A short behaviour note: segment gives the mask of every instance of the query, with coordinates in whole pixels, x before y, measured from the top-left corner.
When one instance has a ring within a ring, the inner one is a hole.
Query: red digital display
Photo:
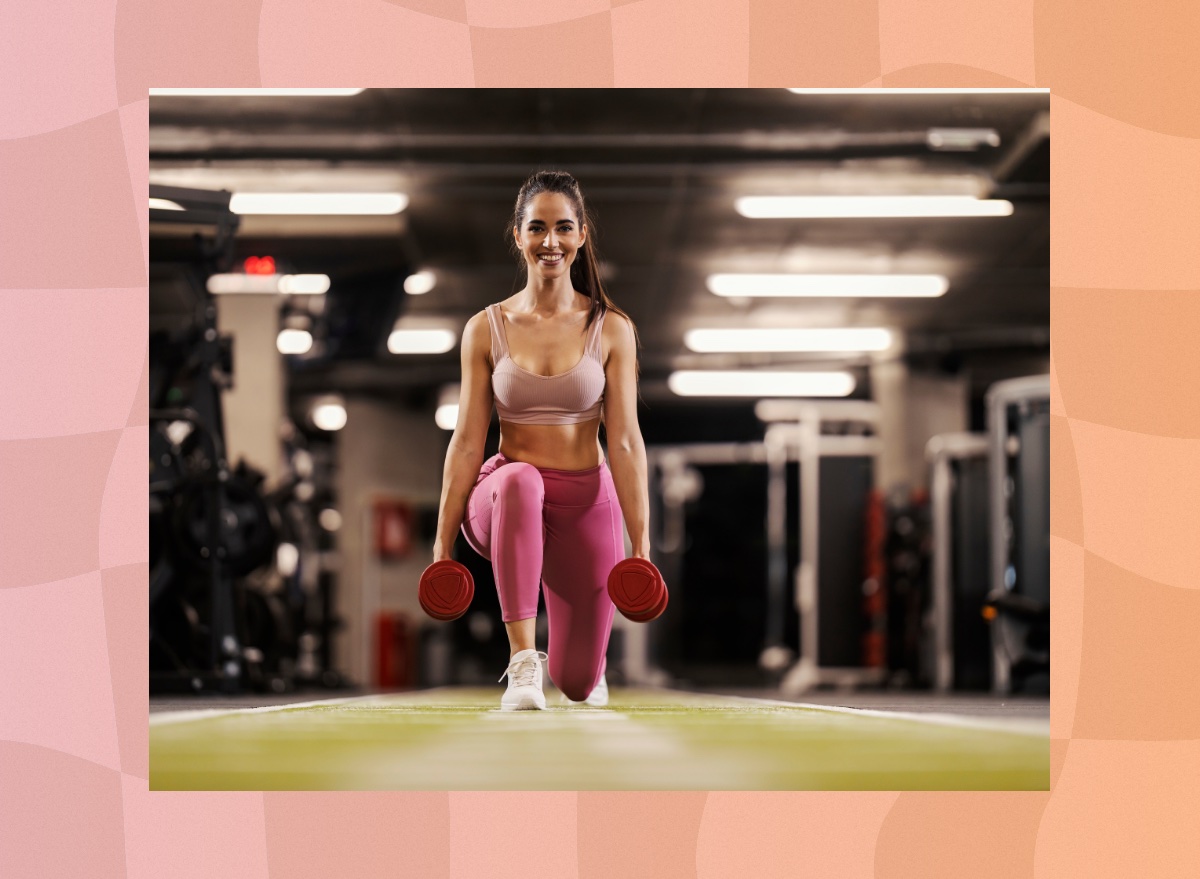
[[[250,256],[244,262],[244,270],[246,274],[259,275],[270,275],[275,274],[276,270],[275,262],[273,258],[269,256],[260,257],[256,256]]]

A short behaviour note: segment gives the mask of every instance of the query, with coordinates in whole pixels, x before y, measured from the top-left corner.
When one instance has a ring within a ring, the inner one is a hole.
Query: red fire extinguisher
[[[887,608],[885,547],[887,523],[887,510],[883,493],[873,489],[868,495],[865,507],[864,536],[863,609],[865,624],[862,645],[862,664],[869,668],[885,668],[887,663]]]
[[[403,501],[391,499],[378,499],[373,506],[374,530],[374,543],[377,556],[382,559],[401,559],[408,555],[412,547],[413,513],[411,506]]]
[[[416,685],[416,644],[413,635],[413,627],[408,616],[402,612],[380,611],[376,618],[376,683],[380,689],[407,689]]]

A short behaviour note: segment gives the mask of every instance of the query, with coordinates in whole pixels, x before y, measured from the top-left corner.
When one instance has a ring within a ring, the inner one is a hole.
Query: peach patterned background
[[[0,13],[0,290],[0,734],[0,876],[59,877],[626,877],[1117,877],[1200,876],[1200,359],[1196,355],[1200,316],[1200,107],[1193,93],[1200,6],[1189,2],[1133,4],[1111,0],[558,0],[209,0],[7,0]],[[1053,163],[1052,791],[1048,793],[606,793],[147,793],[146,290],[147,88],[152,85],[557,86],[1038,86],[1052,89]],[[506,857],[513,834],[538,846],[536,859]]]

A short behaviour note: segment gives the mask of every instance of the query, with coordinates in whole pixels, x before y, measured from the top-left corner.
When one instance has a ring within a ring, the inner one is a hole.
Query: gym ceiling
[[[235,256],[272,255],[288,272],[329,274],[332,284],[314,334],[322,342],[309,358],[292,358],[290,388],[295,395],[331,390],[420,403],[459,378],[458,348],[441,355],[392,355],[385,344],[395,320],[441,319],[457,333],[473,313],[516,290],[516,265],[507,248],[507,221],[521,180],[538,168],[565,169],[579,178],[594,218],[609,292],[640,328],[643,399],[650,403],[687,406],[665,387],[674,369],[812,365],[865,370],[865,355],[695,354],[682,344],[685,330],[698,326],[880,326],[904,329],[911,364],[950,373],[967,370],[974,396],[992,381],[1045,361],[1049,350],[1049,99],[1046,93],[873,95],[799,94],[782,89],[597,90],[367,89],[354,96],[219,98],[153,96],[150,103],[150,183],[216,190],[381,190],[406,192],[409,205],[397,216],[242,216]],[[733,207],[742,195],[922,193],[970,191],[1013,202],[1012,216],[989,218],[763,220],[744,218]],[[948,277],[948,293],[933,299],[725,299],[708,292],[704,278],[713,272],[934,273]],[[403,277],[422,268],[437,273],[436,288],[420,297],[403,292]],[[974,148],[958,149],[953,132],[995,132]],[[164,252],[174,245],[152,226],[151,237]]]

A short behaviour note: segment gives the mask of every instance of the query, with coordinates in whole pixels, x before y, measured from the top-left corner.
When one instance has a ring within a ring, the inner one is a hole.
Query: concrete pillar
[[[870,368],[871,384],[874,401],[882,408],[879,429],[883,447],[875,472],[875,489],[887,492],[898,485],[911,483],[906,450],[906,406],[908,382],[908,368],[901,358],[902,343],[897,332],[896,352],[881,356],[873,362]]]
[[[930,438],[941,433],[965,431],[969,424],[969,389],[965,378],[911,370],[898,354],[890,352],[871,365],[871,381],[874,399],[882,407],[880,428],[883,448],[876,474],[875,487],[885,492],[901,487],[928,486],[928,479],[925,448]]]
[[[969,427],[969,387],[965,376],[951,376],[927,372],[910,372],[908,379],[908,393],[906,446],[907,470],[914,485],[929,486],[928,465],[925,456],[925,449],[930,439],[938,434],[965,432]]]
[[[344,523],[337,537],[342,558],[335,610],[346,626],[336,635],[335,649],[339,668],[357,683],[368,685],[372,683],[375,615],[379,610],[404,611],[417,621],[426,620],[417,598],[419,576],[432,560],[432,545],[414,536],[412,552],[404,559],[382,561],[374,556],[370,511],[374,499],[381,496],[407,501],[414,511],[436,509],[440,500],[443,468],[451,433],[435,426],[434,411],[411,411],[377,401],[351,398],[346,401],[347,425],[336,436],[337,496]]]
[[[285,411],[286,381],[282,356],[277,350],[276,341],[279,329],[279,300],[275,295],[223,295],[217,298],[218,329],[221,333],[233,335],[234,386],[222,396],[229,461],[232,467],[242,458],[249,464],[265,472],[268,486],[276,484],[283,476],[283,460],[279,432]]]

